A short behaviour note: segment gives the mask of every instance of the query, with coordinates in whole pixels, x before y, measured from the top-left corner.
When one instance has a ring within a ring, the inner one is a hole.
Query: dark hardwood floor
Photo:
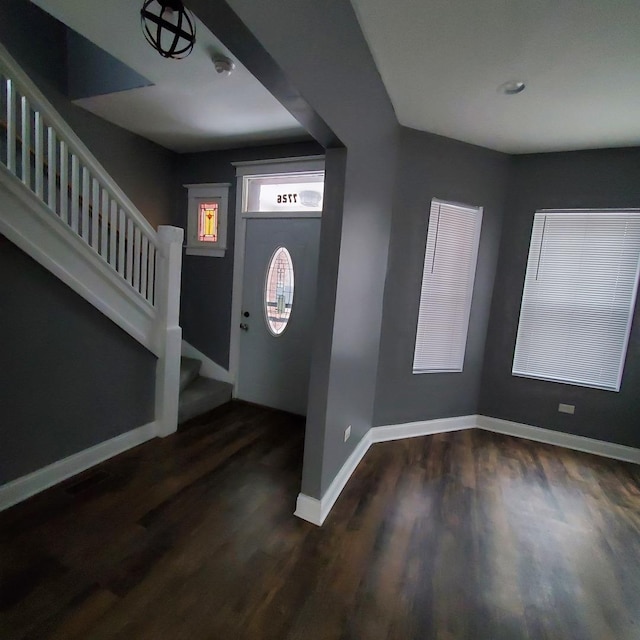
[[[128,640],[345,639],[628,640],[640,640],[640,467],[479,431],[460,432],[373,445],[321,529],[292,516],[299,487],[303,442],[303,419],[235,402],[189,424],[187,429],[164,440],[155,440],[113,459],[0,515],[0,639]]]

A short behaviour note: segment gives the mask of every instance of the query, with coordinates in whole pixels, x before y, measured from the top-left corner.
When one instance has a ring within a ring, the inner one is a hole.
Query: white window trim
[[[473,243],[474,243],[471,258],[472,269],[470,277],[464,311],[465,324],[464,333],[464,343],[462,351],[462,355],[459,366],[454,366],[447,368],[416,367],[416,354],[418,342],[418,329],[420,322],[420,312],[422,305],[422,292],[424,276],[424,263],[423,267],[423,276],[420,288],[418,317],[416,321],[416,337],[414,343],[414,356],[412,366],[412,373],[417,375],[421,374],[444,373],[459,373],[463,371],[468,337],[468,332],[475,280],[484,209],[479,206],[433,198],[430,203],[429,214],[429,221],[427,227],[427,234],[425,238],[425,260],[427,255],[426,243],[428,242],[431,222],[431,215],[434,205],[445,205],[473,211],[477,214]]]
[[[187,184],[183,185],[188,191],[188,211],[186,239],[185,247],[188,255],[215,257],[224,257],[227,247],[228,194],[231,183],[202,183],[200,184]],[[198,241],[198,214],[200,202],[218,201],[218,241],[214,243]]]
[[[640,277],[640,260],[638,260],[635,276],[635,286],[631,295],[630,306],[630,311],[626,327],[625,335],[622,346],[622,353],[615,385],[608,385],[593,383],[586,383],[569,380],[564,378],[526,373],[520,370],[516,371],[516,349],[521,330],[521,318],[525,292],[527,272],[525,278],[521,300],[521,308],[519,316],[516,340],[514,347],[514,357],[512,363],[512,376],[521,378],[534,379],[580,387],[619,392],[621,386],[628,349],[629,342],[637,299]],[[583,208],[581,209],[541,209],[536,211],[534,216],[541,215],[547,216],[551,215],[578,216],[590,213],[597,214],[640,214],[640,209],[626,208],[613,209],[609,208]],[[527,259],[528,265],[533,231],[533,226],[529,244],[529,251]]]

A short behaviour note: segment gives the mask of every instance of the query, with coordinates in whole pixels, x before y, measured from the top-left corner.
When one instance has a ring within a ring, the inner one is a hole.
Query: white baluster
[[[129,217],[127,220],[126,243],[126,280],[133,286],[133,265],[134,243],[134,237],[133,222]]]
[[[71,160],[71,228],[75,233],[79,233],[79,209],[81,194],[80,180],[79,165],[79,161],[76,155],[72,153]]]
[[[48,157],[48,170],[47,174],[48,180],[48,193],[47,204],[56,214],[58,213],[57,200],[57,139],[56,134],[53,128],[48,127],[47,131],[48,137],[47,143]]]
[[[16,98],[14,85],[11,79],[6,79],[6,94],[7,102],[6,109],[7,131],[7,167],[12,173],[16,174],[16,136],[15,107]]]
[[[69,190],[68,165],[68,153],[66,143],[61,140],[59,144],[60,164],[60,209],[59,213],[61,218],[65,223],[69,224],[68,213]]]
[[[140,281],[140,287],[139,291],[146,300],[147,296],[147,281],[148,259],[148,248],[149,242],[147,236],[143,234],[142,240],[141,261],[141,265],[140,272],[141,270]]]
[[[31,188],[31,183],[30,179],[31,173],[31,122],[30,107],[27,97],[21,97],[21,118],[22,154],[22,181],[27,187]]]
[[[148,258],[148,289],[147,298],[149,302],[153,305],[155,304],[154,296],[155,290],[155,267],[157,252],[156,247],[152,244],[150,244]]]
[[[136,226],[134,234],[134,257],[133,280],[133,285],[136,290],[140,292],[140,269],[141,247],[141,236],[140,229]]]
[[[92,178],[92,197],[91,220],[91,247],[97,252],[99,252],[99,232],[100,210],[100,186],[98,181],[94,178]]]
[[[106,262],[108,259],[108,244],[109,214],[109,195],[106,189],[102,189],[102,206],[100,211],[101,217],[101,231],[100,254]]]
[[[84,167],[82,169],[82,208],[81,231],[82,238],[88,243],[89,241],[90,217],[89,213],[90,205],[90,177],[88,168]]]
[[[119,208],[119,212],[118,235],[117,233],[118,241],[118,248],[117,271],[124,279],[126,275],[125,266],[126,234],[126,220],[124,211]]]
[[[35,193],[40,199],[44,198],[43,190],[44,178],[44,136],[42,116],[39,111],[35,111],[34,117],[35,127]]]
[[[117,233],[118,211],[117,202],[112,199],[110,203],[109,226],[109,239],[110,243],[109,250],[109,255],[108,262],[115,271],[117,268],[117,243],[118,231]]]

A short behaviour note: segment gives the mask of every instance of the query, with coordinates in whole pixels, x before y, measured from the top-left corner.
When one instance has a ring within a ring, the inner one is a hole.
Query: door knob
[[[248,331],[249,327],[248,324],[244,323],[240,323],[240,329],[244,331]]]

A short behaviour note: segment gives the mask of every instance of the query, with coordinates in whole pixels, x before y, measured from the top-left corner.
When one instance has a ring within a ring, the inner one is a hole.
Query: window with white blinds
[[[445,202],[434,199],[431,204],[426,246],[413,366],[413,373],[462,372],[464,360],[482,217],[482,208],[472,207]]]
[[[535,214],[526,274],[512,371],[514,375],[616,391],[620,387],[637,290],[640,261],[640,211],[542,211]]]

